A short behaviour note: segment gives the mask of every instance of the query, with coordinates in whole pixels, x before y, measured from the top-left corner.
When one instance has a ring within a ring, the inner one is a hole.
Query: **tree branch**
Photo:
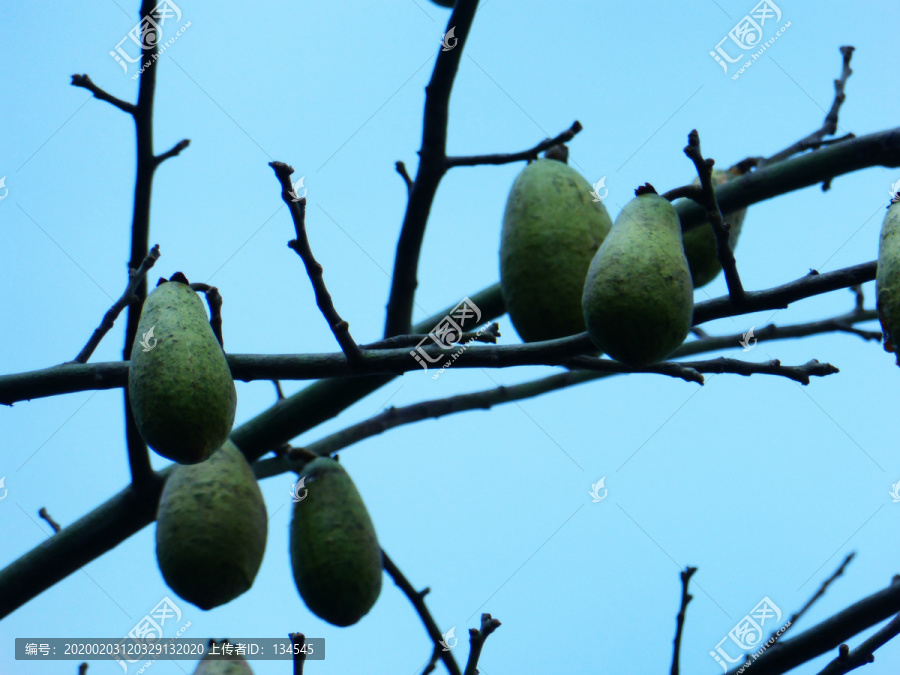
[[[676,632],[674,640],[673,657],[671,669],[671,675],[679,675],[680,651],[682,637],[687,605],[694,598],[688,592],[688,588],[691,577],[695,574],[698,568],[687,566],[680,574],[682,585],[681,603],[679,612],[676,619]]]
[[[217,287],[211,286],[205,283],[198,282],[189,284],[193,291],[204,293],[210,313],[210,325],[212,330],[220,345],[224,348],[221,311],[223,299]]]
[[[804,151],[821,147],[824,138],[837,132],[839,110],[845,99],[845,94],[844,90],[847,80],[852,73],[850,67],[850,61],[855,48],[851,46],[843,46],[839,48],[842,56],[842,71],[840,77],[834,81],[835,96],[831,107],[825,118],[821,128],[783,150],[767,158],[758,160],[757,166],[760,168],[764,166],[779,162]]]
[[[839,656],[820,671],[818,675],[842,675],[864,665],[875,661],[874,652],[895,637],[900,633],[900,615],[897,615],[886,625],[866,640],[858,647],[851,652],[844,643],[839,648]]]
[[[476,11],[478,0],[457,0],[446,29],[454,28],[458,43],[451,49],[438,53],[431,79],[426,88],[422,142],[419,154],[420,159],[415,181],[411,189],[396,251],[392,283],[387,309],[384,337],[410,333],[415,291],[418,284],[417,273],[420,251],[429,214],[439,183],[446,169],[446,146],[449,99],[461,57]]]
[[[296,252],[303,262],[313,287],[317,304],[342,350],[351,366],[359,363],[363,355],[349,331],[349,325],[338,313],[324,281],[323,267],[315,258],[310,246],[305,225],[305,216],[306,198],[295,200],[291,197],[293,187],[289,178],[294,171],[292,167],[284,163],[275,161],[269,163],[281,183],[282,189],[282,198],[289,208],[295,227],[297,238],[289,242],[288,246]]]
[[[701,184],[700,196],[691,198],[705,208],[707,221],[711,223],[717,245],[717,255],[725,276],[731,303],[735,306],[740,306],[744,303],[745,292],[737,270],[736,263],[729,240],[729,227],[726,223],[716,199],[716,191],[712,181],[713,159],[704,160],[700,148],[699,134],[696,129],[689,133],[688,144],[683,150],[685,154],[695,165]]]
[[[551,139],[546,139],[528,150],[512,153],[504,153],[469,156],[451,156],[446,158],[445,164],[447,169],[460,166],[493,165],[501,165],[521,161],[538,159],[539,153],[557,145],[569,142],[578,133],[584,129],[577,119],[570,128]]]
[[[895,577],[890,586],[863,599],[789,640],[780,640],[764,652],[753,662],[752,671],[755,675],[780,675],[837,647],[843,642],[863,631],[900,612],[900,577]],[[738,675],[745,663],[729,671],[726,675]]]
[[[404,163],[401,161],[397,161],[395,164],[395,168],[397,172],[401,177],[404,181],[407,189],[407,193],[408,197],[412,189],[414,184],[412,179],[409,175],[406,168]]]
[[[431,590],[427,588],[422,591],[416,591],[412,585],[406,578],[382,548],[383,567],[410,601],[419,615],[426,630],[434,645],[434,653],[438,655],[451,675],[461,675],[459,667],[451,652],[443,649],[441,643],[443,637],[424,601],[424,597]]]
[[[154,164],[157,166],[169,158],[177,156],[190,145],[190,139],[183,139],[168,151],[154,157]]]
[[[87,74],[75,74],[71,76],[71,85],[89,90],[95,98],[109,103],[123,111],[133,116],[136,111],[136,106],[132,104],[109,94],[95,84]]]
[[[39,510],[38,515],[48,523],[55,533],[57,533],[61,530],[61,526],[50,516],[45,507],[43,507]]]
[[[303,675],[304,665],[306,657],[306,652],[298,650],[298,645],[301,649],[305,644],[305,635],[302,633],[289,633],[289,637],[294,648],[293,657],[293,675]]]
[[[72,363],[86,363],[104,337],[112,328],[117,317],[125,307],[138,299],[135,293],[137,287],[143,280],[146,274],[160,256],[159,246],[155,245],[137,270],[129,269],[129,281],[123,294],[105,314],[99,327],[95,330],[85,346]]]
[[[470,651],[464,675],[477,675],[479,671],[477,667],[484,644],[488,636],[496,630],[502,623],[498,620],[493,618],[487,613],[481,614],[481,629],[470,629]]]
[[[851,139],[776,163],[732,179],[716,188],[717,199],[722,212],[729,213],[776,196],[821,183],[831,181],[835,177],[873,166],[900,167],[900,127]],[[691,201],[685,201],[675,204],[681,220],[683,231],[688,231],[705,222],[706,212],[702,207]]]

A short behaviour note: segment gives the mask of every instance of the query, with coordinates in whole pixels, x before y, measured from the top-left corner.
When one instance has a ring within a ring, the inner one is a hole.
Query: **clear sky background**
[[[858,554],[846,573],[790,633],[799,632],[887,585],[899,568],[900,508],[888,493],[900,477],[895,416],[900,371],[879,344],[842,333],[722,352],[746,360],[828,361],[842,371],[805,387],[776,377],[708,376],[705,387],[651,374],[611,378],[522,402],[398,428],[340,453],[371,511],[382,545],[417,588],[429,586],[428,605],[443,632],[455,626],[457,660],[465,664],[468,630],[485,610],[504,622],[483,650],[482,674],[664,672],[669,668],[683,566],[697,566],[682,647],[683,672],[722,672],[708,653],[766,595],[788,616],[801,607],[851,550]],[[225,346],[232,353],[336,352],[300,260],[286,245],[294,229],[268,161],[290,162],[308,187],[308,234],[338,309],[360,343],[380,338],[406,191],[393,163],[402,159],[414,174],[420,142],[424,93],[450,12],[424,0],[383,2],[178,3],[190,26],[159,60],[154,133],[157,153],[188,137],[191,147],[159,168],[154,183],[150,240],[163,251],[150,279],[182,271],[192,280],[216,284],[224,297]],[[699,129],[704,153],[724,168],[747,156],[770,155],[818,128],[832,100],[842,44],[857,46],[838,133],[866,134],[898,125],[896,6],[892,3],[779,3],[784,33],[735,81],[707,53],[755,6],[753,0],[677,3],[522,2],[483,1],[469,37],[451,100],[448,152],[460,154],[520,151],[580,120],[586,129],[572,142],[570,163],[593,183],[605,175],[612,218],[645,181],[661,192],[692,180],[694,167],[682,152],[690,129]],[[108,54],[137,22],[138,2],[72,4],[8,2],[0,6],[1,172],[9,192],[0,204],[0,373],[39,369],[74,358],[126,282],[135,156],[131,118],[68,82],[82,72],[115,96],[134,101],[138,84]],[[0,671],[74,675],[78,662],[13,663],[13,637],[122,637],[167,594],[191,623],[183,637],[282,637],[295,630],[327,640],[327,662],[310,662],[308,672],[420,673],[432,647],[412,606],[387,576],[377,606],[353,628],[322,623],[304,607],[291,578],[287,548],[292,473],[262,481],[270,519],[266,555],[254,588],[224,607],[205,612],[173,596],[157,570],[152,524],[0,622]],[[42,507],[66,526],[128,484],[121,390],[43,398],[0,410],[0,470],[9,493],[0,504],[0,567],[32,549],[50,534],[37,512]],[[874,259],[889,190],[900,169],[873,168],[836,179],[825,194],[816,186],[750,208],[736,255],[746,288],[756,290]],[[441,182],[424,241],[414,319],[418,321],[497,281],[499,232],[506,196],[522,165],[454,169]],[[295,442],[302,445],[392,406],[517,383],[559,371],[553,368],[467,369],[456,366],[436,380],[418,370],[399,378]],[[835,316],[852,308],[853,296],[844,289],[790,307],[704,325],[714,335]],[[275,402],[275,389],[265,382],[237,383],[239,425]],[[94,363],[121,359],[123,319],[91,358]],[[879,650],[871,674],[895,673],[900,642]],[[192,661],[159,661],[147,673],[192,673]],[[287,675],[289,662],[255,661],[256,675]],[[722,277],[696,294],[699,302],[726,292]],[[605,475],[608,497],[593,504],[588,490]],[[95,661],[89,674],[120,674],[117,663]],[[502,344],[519,342],[506,316],[502,320]],[[816,673],[836,652],[798,671]],[[872,283],[865,285],[867,307],[875,305]],[[285,382],[289,394],[306,383]]]

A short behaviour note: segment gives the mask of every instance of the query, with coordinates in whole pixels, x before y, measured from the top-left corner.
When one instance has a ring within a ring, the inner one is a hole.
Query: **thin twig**
[[[467,156],[451,156],[446,158],[446,168],[451,168],[461,166],[492,165],[501,165],[521,161],[538,159],[539,153],[549,149],[557,145],[567,143],[584,128],[577,119],[570,127],[555,137],[546,139],[531,148],[520,152]]]
[[[404,162],[398,160],[395,164],[395,168],[397,172],[403,179],[407,188],[407,194],[411,193],[413,186],[413,180],[409,175],[405,166]]]
[[[792,614],[788,622],[789,628],[794,626],[809,610],[818,600],[822,598],[830,585],[839,577],[843,575],[846,568],[855,556],[855,552],[851,552],[846,557],[841,564],[830,577],[825,580],[802,608],[796,612]],[[774,637],[775,633],[774,630],[770,637]],[[786,632],[785,630],[782,635]]]
[[[691,577],[695,574],[698,568],[687,566],[680,574],[682,585],[682,591],[680,608],[676,620],[676,633],[674,639],[673,657],[671,669],[671,675],[679,675],[680,651],[687,606],[694,597],[688,593],[688,588]]]
[[[222,318],[221,311],[223,300],[218,288],[201,282],[188,284],[195,291],[204,293],[210,313],[210,326],[220,345],[224,350],[224,345],[222,329]]]
[[[852,73],[850,62],[855,48],[851,46],[843,46],[839,48],[842,56],[842,69],[839,78],[834,81],[835,96],[832,105],[824,120],[821,128],[795,143],[770,157],[759,160],[758,168],[782,161],[795,155],[810,149],[816,150],[823,145],[823,139],[836,133],[838,126],[838,117],[840,108],[845,100],[845,87],[847,80]]]
[[[157,166],[166,160],[179,154],[190,145],[190,139],[184,139],[179,142],[168,151],[154,157],[154,162]]]
[[[95,98],[109,103],[130,115],[134,115],[136,111],[136,106],[132,103],[123,100],[109,94],[95,84],[93,82],[87,74],[76,74],[71,76],[72,79],[71,84],[74,86],[84,88],[90,91]]]
[[[289,633],[293,648],[293,675],[302,675],[307,654],[302,648],[304,647],[306,639],[304,633]]]
[[[464,675],[477,675],[478,671],[477,667],[484,644],[488,636],[494,632],[501,624],[499,620],[492,618],[488,612],[481,615],[481,630],[473,628],[469,630],[470,638],[470,651]]]
[[[278,401],[284,400],[285,397],[279,380],[276,379],[272,381],[275,387]]]
[[[88,662],[84,662],[79,665],[78,671],[79,675],[86,675],[88,668]]]
[[[288,246],[296,252],[303,262],[313,287],[317,304],[341,348],[352,366],[362,361],[362,353],[350,334],[348,322],[342,319],[338,313],[324,281],[323,267],[315,258],[311,249],[306,231],[305,220],[306,198],[295,200],[289,195],[293,189],[290,178],[294,171],[293,167],[278,161],[269,163],[281,183],[282,189],[282,198],[289,208],[295,227],[297,238],[289,242]]]
[[[61,526],[50,516],[45,507],[43,507],[39,510],[38,515],[46,521],[56,533],[60,532]]]
[[[135,292],[149,270],[160,257],[159,246],[155,245],[151,250],[137,270],[129,269],[129,281],[123,294],[105,314],[98,328],[93,333],[87,343],[74,360],[73,363],[86,363],[104,337],[112,328],[116,319],[123,309],[138,299]]]
[[[418,282],[418,268],[420,253],[429,214],[440,181],[446,170],[446,148],[450,94],[476,11],[478,0],[457,0],[447,24],[447,31],[453,28],[457,41],[454,48],[438,52],[431,78],[427,86],[423,120],[423,133],[416,176],[409,197],[396,250],[391,289],[387,306],[384,337],[413,333],[411,326],[415,292]]]
[[[688,144],[684,149],[684,153],[695,165],[701,184],[702,196],[697,202],[706,209],[707,220],[711,225],[716,238],[717,246],[717,255],[725,276],[731,302],[735,306],[741,306],[744,301],[745,295],[729,240],[729,226],[726,225],[716,197],[716,192],[712,178],[712,173],[714,161],[710,159],[704,160],[701,152],[699,135],[696,129],[689,133]]]
[[[442,649],[439,655],[448,671],[452,675],[461,675],[458,665],[450,650],[444,650],[441,645],[443,637],[424,601],[424,597],[428,589],[423,592],[416,591],[389,556],[382,550],[383,565],[386,572],[391,576],[395,583],[403,592],[411,602],[423,623],[428,634],[435,646],[435,653],[438,649]]]

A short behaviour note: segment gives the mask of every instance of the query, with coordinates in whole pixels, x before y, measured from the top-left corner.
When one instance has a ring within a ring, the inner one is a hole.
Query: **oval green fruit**
[[[633,366],[645,366],[665,359],[683,342],[692,325],[693,307],[693,292],[689,267],[683,251],[680,222],[675,207],[648,187],[638,189],[638,195],[621,210],[613,228],[592,260],[584,286],[583,309],[587,329],[594,343],[612,358]]]
[[[215,654],[209,648],[197,665],[193,675],[253,675],[253,671],[243,657],[235,655],[224,656],[221,651],[223,645],[229,641],[224,640],[220,643],[210,640],[210,648],[215,644]]]
[[[207,460],[194,465],[176,465],[167,479],[157,510],[156,551],[158,564],[168,586],[182,598],[206,610],[225,604],[251,588],[261,564],[267,539],[267,512],[256,478],[240,450],[229,440]]]
[[[204,306],[183,275],[176,273],[170,281],[162,283],[146,297],[131,354],[128,383],[129,400],[138,430],[146,443],[162,456],[183,464],[202,462],[228,438],[233,425],[236,407],[236,390],[224,352],[209,324]]]
[[[897,359],[897,365],[900,366],[900,201],[892,201],[883,221],[880,238],[876,277],[876,306],[883,331],[884,350],[895,353]]]
[[[716,238],[711,224],[707,221],[683,234],[683,247],[691,270],[693,287],[699,288],[709,283],[716,278],[722,269],[718,258]],[[747,210],[743,208],[736,211],[723,215],[724,221],[730,225],[729,242],[733,252],[736,247]],[[713,179],[717,186],[738,175],[729,171],[713,169]],[[699,177],[692,182],[696,185],[700,184]]]
[[[382,581],[382,558],[374,527],[364,503],[352,480],[342,466],[331,458],[321,457],[307,464],[303,472],[304,487],[308,491],[302,499],[294,504],[290,532],[290,556],[296,586],[307,607],[317,616],[337,626],[348,626],[356,623],[373,607],[380,593]]]
[[[504,214],[499,252],[501,289],[511,321],[522,340],[528,342],[547,340],[584,332],[585,326],[581,306],[581,296],[587,271],[594,254],[612,227],[612,222],[602,202],[593,198],[591,184],[576,171],[563,162],[545,158],[529,163],[517,177],[509,194]]]

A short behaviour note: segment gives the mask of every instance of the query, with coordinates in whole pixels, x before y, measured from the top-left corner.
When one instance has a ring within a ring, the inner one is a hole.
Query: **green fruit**
[[[146,443],[162,456],[183,464],[202,462],[228,438],[234,421],[236,406],[236,390],[223,350],[209,324],[204,306],[183,275],[177,272],[170,281],[162,283],[148,295],[144,303],[131,355],[128,386],[130,403],[137,427]]]
[[[592,187],[584,177],[564,163],[553,159],[540,159],[527,165],[516,179],[508,197],[502,226],[500,249],[500,283],[507,311],[518,334],[524,342],[542,341],[584,332],[585,326],[581,308],[581,297],[585,277],[592,257],[612,227],[612,222],[603,203],[591,197]]]
[[[156,551],[158,564],[166,582],[179,596],[205,610],[227,603],[250,588],[261,565],[267,538],[267,512],[256,478],[240,450],[231,441],[227,442],[207,460],[199,464],[175,466],[165,484],[157,511]]]
[[[193,674],[194,675],[253,675],[253,672],[246,660],[243,657],[234,655],[228,656],[222,655],[222,645],[228,642],[224,639],[222,643],[215,643],[211,640],[211,646],[215,644],[216,654],[208,650],[199,662]]]
[[[325,456],[308,463],[303,473],[307,495],[294,505],[290,533],[290,555],[296,586],[307,607],[319,617],[337,626],[348,626],[356,623],[372,608],[380,593],[382,581],[382,558],[374,527],[364,503],[351,478],[338,462]]]
[[[892,202],[883,221],[880,239],[876,278],[876,306],[883,331],[884,347],[885,351],[896,353],[897,365],[900,366],[900,201]]]
[[[636,191],[638,196],[627,204],[616,219],[614,227],[592,260],[584,286],[583,307],[587,329],[594,343],[612,358],[633,366],[645,366],[665,359],[683,342],[692,325],[693,299],[690,271],[683,251],[680,222],[675,208],[648,186]]]
[[[707,221],[683,234],[683,244],[686,257],[690,266],[694,289],[699,288],[709,283],[718,276],[722,269],[718,258],[716,238],[711,224]],[[733,252],[736,246],[747,210],[743,208],[736,211],[723,215],[724,221],[730,225],[729,242]],[[715,184],[719,185],[736,176],[737,174],[720,170],[713,170],[713,179]],[[699,178],[692,182],[696,185],[700,184]]]

